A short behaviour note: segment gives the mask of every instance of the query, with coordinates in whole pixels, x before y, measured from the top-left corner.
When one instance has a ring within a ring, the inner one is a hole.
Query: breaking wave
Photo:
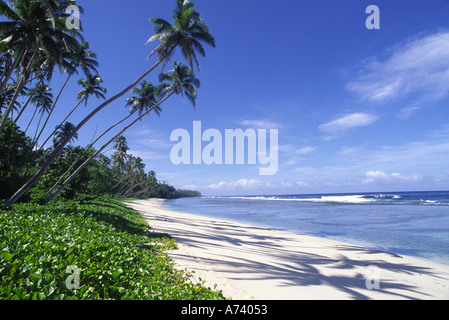
[[[278,201],[314,202],[321,203],[360,204],[412,204],[435,205],[449,205],[449,199],[438,200],[432,199],[426,199],[422,197],[418,197],[402,194],[388,194],[380,193],[378,194],[346,194],[324,195],[293,195],[277,196],[273,195],[261,196],[243,196],[221,197],[213,197],[216,198],[238,199],[247,200]]]

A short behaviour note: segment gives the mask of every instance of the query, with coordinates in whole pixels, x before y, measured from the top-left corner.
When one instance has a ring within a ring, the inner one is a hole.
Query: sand
[[[225,296],[237,300],[307,300],[316,299],[349,300],[370,299],[449,299],[449,266],[431,261],[409,256],[393,254],[323,238],[267,229],[220,219],[172,211],[161,207],[163,200],[157,199],[124,202],[138,211],[148,220],[153,232],[169,233],[178,243],[178,249],[167,251],[174,261],[177,268],[193,271],[192,281],[204,280],[207,286],[221,290]]]

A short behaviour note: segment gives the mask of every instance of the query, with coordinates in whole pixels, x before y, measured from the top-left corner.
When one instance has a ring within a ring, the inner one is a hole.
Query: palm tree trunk
[[[32,148],[34,148],[34,144],[35,145],[37,141],[36,140],[36,136],[38,132],[40,124],[44,114],[44,110],[42,110],[41,117],[40,115],[39,119],[36,129],[32,142]]]
[[[12,99],[8,107],[5,112],[1,122],[0,125],[0,134],[1,134],[6,124],[9,114],[11,111],[17,99],[18,95],[22,89],[23,86],[25,82],[25,79],[26,75],[31,67],[33,61],[37,53],[37,51],[35,51],[30,59],[26,68],[24,71],[13,98]]]
[[[28,130],[32,122],[33,121],[38,109],[39,108],[35,107],[35,110],[32,117],[31,118],[24,132],[26,135],[26,133]]]
[[[134,114],[134,112],[129,115],[109,128],[99,136],[96,140],[92,142],[78,158],[77,160],[73,162],[71,166],[67,170],[60,178],[55,184],[48,192],[49,194],[56,189],[57,186],[62,182],[64,178],[73,168],[82,158],[93,146],[100,139],[111,130],[118,125],[119,125],[125,121]]]
[[[56,157],[63,149],[65,146],[80,129],[94,116],[104,108],[111,103],[123,96],[133,88],[150,73],[157,68],[164,59],[160,59],[160,60],[144,73],[130,85],[120,92],[108,100],[103,103],[82,120],[69,136],[63,141],[60,144],[50,155],[46,162],[42,166],[20,189],[16,191],[14,195],[5,202],[5,206],[9,207],[18,201],[23,195],[27,191],[31,188],[44,173]],[[174,46],[166,56],[170,56],[174,49]]]
[[[18,57],[16,58],[5,76],[3,81],[0,86],[0,92],[4,91],[3,90],[6,86],[12,75],[12,74],[19,64],[19,63],[23,58],[26,54],[27,52],[25,44],[24,44],[20,50]]]
[[[43,143],[42,145],[36,154],[35,159],[34,157],[33,162],[39,154],[41,152],[45,145],[51,138],[60,126],[62,126],[71,115],[81,104],[85,99],[84,97],[71,111],[66,117],[53,131],[47,138]]]
[[[141,190],[136,193],[131,193],[126,196],[130,197],[132,196],[136,197],[142,194],[143,194],[149,190],[149,189],[154,188],[154,185],[151,185],[147,187],[146,188]]]
[[[1,121],[0,126],[0,136],[6,124],[6,122],[12,109],[23,86],[25,76],[23,76],[19,82],[15,93],[13,97],[10,102],[10,103],[5,112]]]
[[[45,128],[51,116],[60,97],[68,82],[72,76],[73,75],[73,71],[67,78],[60,91],[57,97],[54,102],[52,107],[45,121],[43,126],[40,131],[38,136],[37,136],[35,141],[31,148],[33,148],[36,143],[37,143]],[[47,139],[46,142],[48,141]]]
[[[64,189],[87,165],[95,158],[111,143],[119,136],[145,116],[154,109],[161,105],[164,102],[172,95],[175,94],[173,90],[169,95],[157,104],[144,113],[138,117],[132,122],[113,137],[107,142],[81,165],[75,171],[70,177],[66,179],[62,185],[56,191],[49,195],[45,201],[46,204],[50,201]]]
[[[40,80],[31,93],[29,98],[25,104],[22,108],[19,114],[15,120],[14,122],[17,123],[20,118],[22,115],[25,109],[26,109],[34,95],[38,87],[39,86],[40,86],[43,81],[45,76],[46,76],[47,72],[41,77],[41,79]]]

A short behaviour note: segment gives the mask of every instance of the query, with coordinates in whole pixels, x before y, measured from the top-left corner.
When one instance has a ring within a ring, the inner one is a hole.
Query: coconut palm
[[[159,81],[163,83],[159,86],[159,94],[163,96],[171,92],[176,94],[180,94],[183,98],[183,100],[185,96],[192,104],[195,109],[196,105],[196,90],[200,85],[200,81],[194,76],[193,71],[186,66],[179,62],[174,61],[174,69],[170,71],[163,73],[159,74]],[[163,81],[168,81],[168,83]]]
[[[114,141],[114,147],[116,150],[112,157],[113,161],[113,165],[121,170],[123,167],[128,156],[127,152],[129,148],[127,144],[126,139],[123,135],[119,135]]]
[[[36,85],[35,89],[29,90],[29,95],[33,94],[30,103],[35,106],[35,110],[31,119],[29,122],[27,127],[25,131],[26,132],[34,119],[36,113],[42,113],[42,114],[48,110],[53,102],[53,95],[50,91],[52,90],[44,83]]]
[[[179,48],[185,57],[190,57],[190,63],[194,59],[197,63],[196,52],[203,56],[204,54],[204,48],[197,45],[205,42],[215,47],[215,41],[199,14],[195,11],[192,3],[186,0],[177,0],[177,6],[174,11],[184,12],[184,15],[189,15],[189,19],[184,19],[185,24],[179,24],[174,20],[173,27],[169,28],[164,22],[161,27],[162,19],[155,18],[150,20],[157,26],[155,31],[159,31],[156,38],[150,38],[148,42],[156,41],[161,41],[161,43],[151,54],[158,53],[158,61],[149,69],[140,76],[132,83],[120,92],[101,104],[84,118],[76,127],[72,133],[73,134],[77,132],[93,117],[104,108],[127,93],[136,86],[148,75],[162,63],[165,64],[174,52],[176,48]],[[63,149],[65,145],[69,142],[71,137],[67,137],[49,156],[46,161],[36,173],[9,199],[5,202],[6,208],[15,203],[22,195],[34,185],[47,169],[52,162]],[[195,25],[190,31],[182,29],[181,27],[191,27]],[[174,19],[179,16],[179,14],[175,14]],[[196,41],[188,41],[188,39],[195,39]]]
[[[82,88],[77,95],[78,104],[75,106],[62,122],[63,124],[79,106],[83,102],[85,102],[85,106],[87,106],[87,103],[90,96],[94,96],[98,99],[106,100],[105,94],[107,93],[107,89],[101,86],[103,82],[102,78],[98,74],[94,75],[88,73],[86,79],[82,79],[78,80],[78,83]]]
[[[12,84],[8,84],[6,87],[4,92],[0,96],[0,117],[2,114],[2,109],[6,109],[8,105],[9,105],[16,90],[16,85]],[[13,105],[13,109],[14,111],[18,111],[19,106],[20,108],[20,103],[16,101]]]
[[[65,67],[65,71],[69,71],[69,75],[61,88],[56,98],[45,122],[41,129],[39,134],[35,140],[38,141],[46,126],[52,114],[61,95],[67,84],[73,75],[78,73],[78,67],[82,70],[88,78],[86,83],[81,84],[87,91],[81,94],[85,99],[87,105],[87,98],[89,94],[94,94],[98,97],[105,99],[104,95],[100,92],[106,93],[106,89],[100,87],[99,85],[102,81],[98,75],[92,76],[91,70],[92,71],[96,72],[96,68],[100,64],[95,60],[96,56],[94,52],[86,50],[90,47],[88,42],[83,41],[82,43],[76,46],[73,50],[69,50],[63,53],[63,55],[68,57],[69,62],[67,62],[63,59],[59,67]],[[78,106],[77,105],[61,123],[61,125],[63,124]]]
[[[143,81],[140,86],[133,88],[132,93],[136,95],[129,98],[128,97],[126,106],[131,106],[130,113],[134,113],[134,112],[138,111],[140,115],[145,111],[157,104],[157,100],[155,96],[155,87],[149,82]],[[158,107],[153,110],[159,115],[162,110]]]
[[[68,122],[66,122],[61,126],[57,126],[56,129],[53,142],[54,146],[56,146],[68,136],[69,136],[74,129],[75,127],[72,123]],[[78,134],[76,134],[72,136],[71,141],[78,139]]]
[[[122,135],[118,137],[113,141],[115,142],[113,147],[118,151],[124,153],[126,153],[129,149],[125,136]]]
[[[105,95],[107,90],[99,85],[104,82],[98,74],[94,75],[88,73],[86,79],[79,79],[78,83],[83,89],[78,93],[77,97],[79,101],[84,101],[86,107],[88,100],[89,96],[95,95],[99,99],[106,99]]]
[[[50,91],[52,90],[47,85],[43,84],[38,87],[38,88],[32,100],[31,101],[35,106],[37,110],[41,115],[38,122],[33,140],[33,148],[36,143],[36,137],[39,130],[40,124],[44,114],[49,113],[53,104],[53,95]]]
[[[174,64],[174,69],[162,74],[159,78],[171,82],[162,84],[159,86],[157,91],[160,96],[160,101],[137,117],[136,119],[124,128],[108,141],[73,172],[63,183],[59,188],[47,197],[46,202],[47,203],[63,190],[65,186],[69,184],[91,161],[95,158],[109,145],[119,137],[127,130],[152,111],[159,107],[163,103],[174,94],[182,94],[186,95],[188,94],[190,102],[195,106],[195,100],[197,96],[196,88],[200,87],[200,83],[189,68],[175,61]]]
[[[195,9],[194,3],[186,0],[177,0],[175,9],[172,18],[173,20],[171,24],[165,20],[160,18],[152,18],[149,20],[155,24],[154,35],[149,39],[147,43],[157,40],[161,42],[150,54],[149,57],[157,53],[159,60],[164,59],[164,67],[169,58],[172,56],[176,47],[180,47],[182,54],[189,64],[192,70],[194,61],[199,71],[200,67],[196,54],[197,53],[204,57],[205,51],[201,41],[215,48],[215,40],[210,31],[207,25],[201,18],[199,14]]]
[[[33,160],[34,161],[40,153],[46,144],[56,132],[57,128],[64,125],[64,124],[71,115],[79,106],[83,102],[88,99],[89,95],[94,95],[98,98],[105,99],[104,93],[108,91],[100,85],[103,81],[98,75],[93,76],[88,74],[88,79],[82,79],[78,81],[78,84],[82,86],[83,88],[77,95],[79,101],[78,103],[65,118],[47,138],[42,144],[40,148],[36,154]]]
[[[68,48],[74,46],[77,42],[76,38],[81,36],[77,29],[67,29],[64,17],[66,17],[65,9],[70,3],[70,1],[62,0],[14,0],[8,1],[0,0],[0,14],[8,20],[0,22],[0,51],[10,50],[13,54],[14,61],[6,73],[0,86],[0,92],[2,92],[14,72],[18,67],[20,70],[19,74],[21,78],[17,89],[20,91],[33,69],[39,68],[35,63],[38,56],[43,54],[59,62],[63,60],[62,53],[62,47]],[[11,103],[5,112],[5,115],[0,124],[0,134],[2,131],[6,121],[12,108]],[[12,103],[18,98],[16,93],[12,99]]]
[[[73,66],[75,71],[79,68],[83,71],[86,76],[93,73],[97,73],[97,68],[99,64],[97,60],[97,56],[95,52],[89,50],[91,45],[86,41],[84,41],[81,43],[71,51],[69,51],[68,56],[69,60]]]
[[[61,57],[61,51],[58,47],[58,41],[62,40],[65,47],[73,45],[74,41],[74,37],[80,37],[80,33],[75,29],[68,29],[65,23],[65,19],[68,15],[64,12],[69,5],[74,3],[74,1],[64,0],[12,0],[8,1],[0,0],[0,14],[8,20],[0,22],[1,38],[0,51],[11,50],[14,52],[14,60],[6,75],[1,84],[0,91],[6,84],[9,80],[12,74],[27,54],[34,52],[43,51],[54,57]]]

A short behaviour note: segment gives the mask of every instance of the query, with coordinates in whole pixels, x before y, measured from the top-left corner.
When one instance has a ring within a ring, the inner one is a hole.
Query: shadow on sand
[[[185,219],[171,218],[169,214],[159,214],[155,212],[146,216],[150,222],[161,220],[168,223],[168,230],[163,231],[172,235],[178,243],[194,248],[208,248],[210,252],[221,252],[202,259],[209,265],[219,265],[222,272],[226,272],[229,277],[234,280],[275,280],[282,286],[290,287],[294,286],[301,290],[313,286],[328,286],[343,293],[342,295],[351,299],[371,299],[367,294],[365,268],[371,266],[391,272],[420,276],[425,275],[436,276],[431,268],[410,265],[403,262],[402,257],[385,252],[356,246],[341,244],[324,247],[317,244],[316,248],[310,246],[310,242],[304,244],[296,237],[290,239],[287,233],[281,235],[275,232],[270,233],[267,229],[251,226],[242,226],[221,220],[214,220],[206,226],[203,219],[196,219],[191,216]],[[422,298],[430,297],[413,285],[382,278],[380,290],[391,298],[406,299],[415,299],[417,295]],[[330,249],[337,253],[330,257],[323,251]],[[198,259],[198,257],[182,256],[183,259]],[[175,250],[170,255],[180,256]],[[258,255],[270,258],[258,259]],[[232,248],[226,251],[222,248],[227,247]],[[292,241],[295,249],[291,250]],[[324,274],[321,270],[327,270]]]

